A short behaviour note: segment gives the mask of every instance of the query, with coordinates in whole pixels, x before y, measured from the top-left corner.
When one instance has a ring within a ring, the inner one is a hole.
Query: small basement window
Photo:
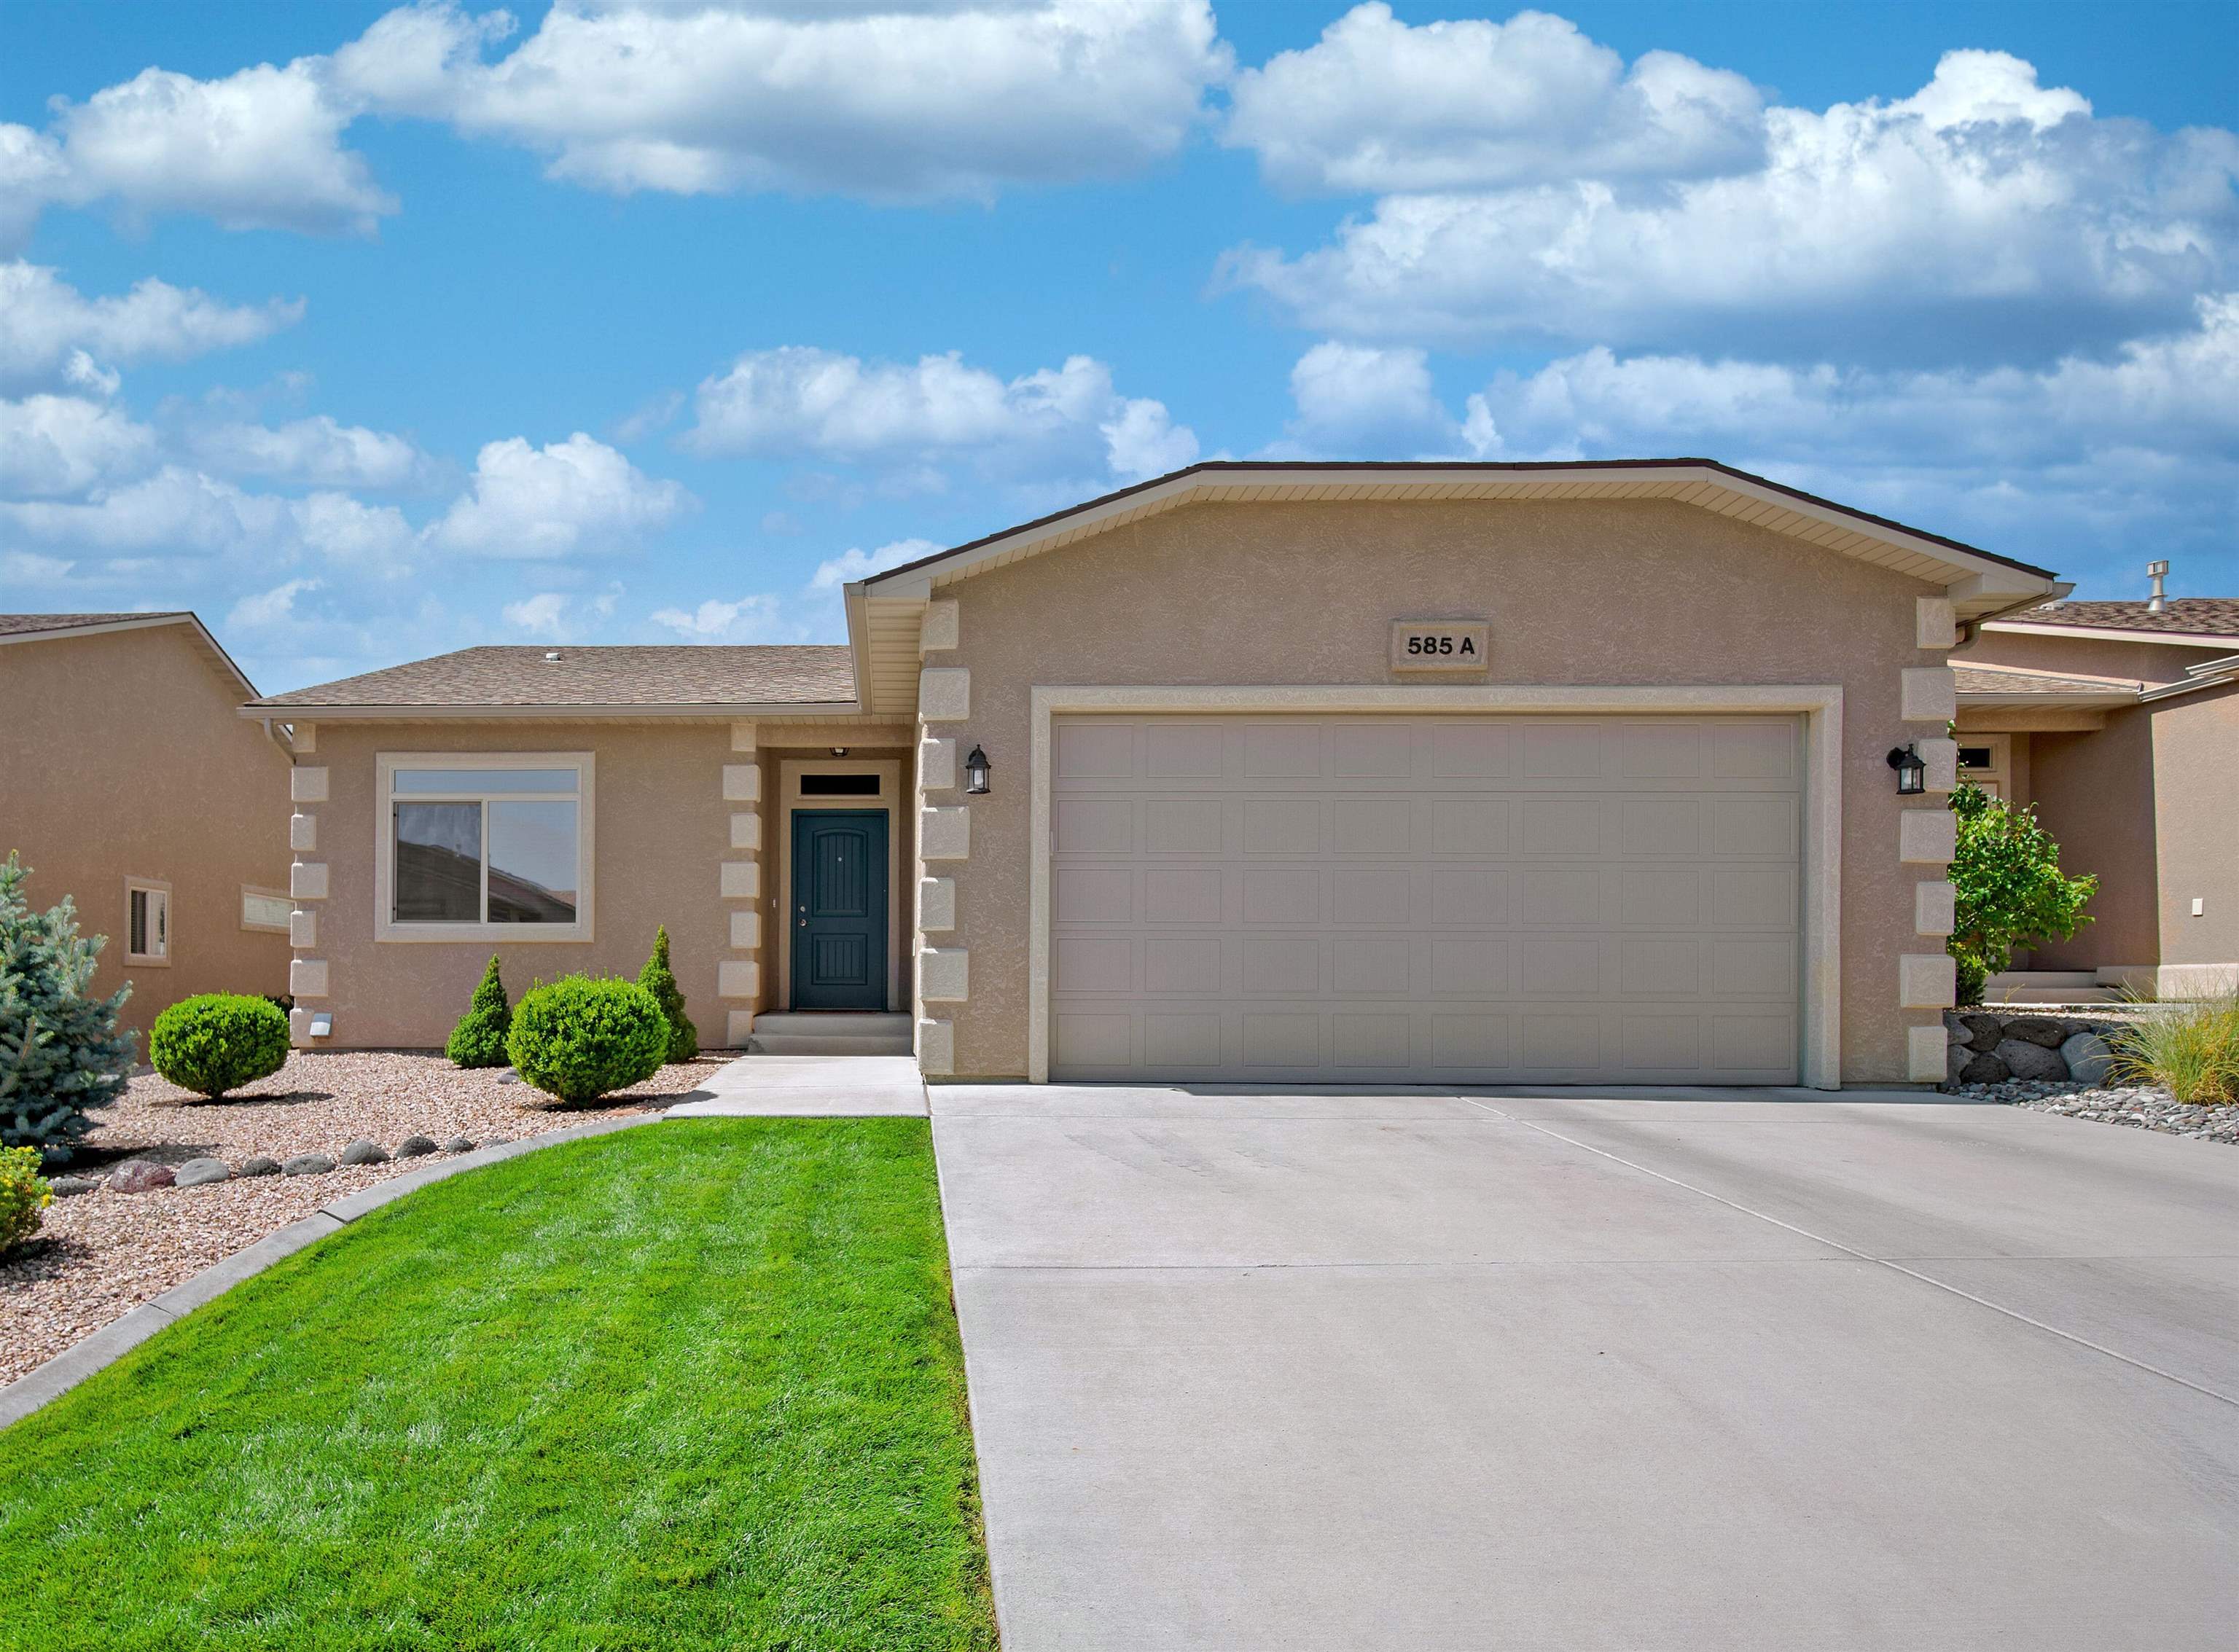
[[[801,796],[877,796],[880,788],[880,776],[874,773],[803,773],[799,778]]]
[[[168,965],[170,961],[169,927],[169,886],[159,882],[132,879],[127,883],[127,924],[125,960],[128,965]]]
[[[242,891],[241,926],[244,930],[288,933],[294,903],[288,896],[244,886]]]

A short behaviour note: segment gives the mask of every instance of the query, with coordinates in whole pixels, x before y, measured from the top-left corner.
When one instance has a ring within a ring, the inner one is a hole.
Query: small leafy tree
[[[513,1016],[501,978],[499,959],[495,953],[470,999],[468,1010],[451,1032],[446,1045],[446,1056],[461,1068],[489,1068],[508,1065],[506,1041]]]
[[[666,1061],[672,1064],[691,1059],[698,1054],[696,1027],[687,1013],[685,999],[674,979],[670,962],[670,945],[665,926],[658,927],[653,952],[641,971],[637,983],[652,993],[670,1028]]]
[[[2059,846],[2036,819],[2034,806],[2015,808],[1967,782],[1953,793],[1950,807],[1958,818],[1956,851],[1950,874],[1955,891],[1955,927],[1947,946],[1957,965],[1958,1003],[1979,1004],[1986,977],[2006,968],[2015,948],[2042,940],[2070,939],[2089,918],[2082,910],[2096,890],[2096,877],[2067,878],[2059,870]]]
[[[68,897],[43,914],[31,909],[23,892],[30,872],[12,851],[0,868],[0,1144],[37,1147],[52,1162],[64,1162],[91,1125],[86,1111],[108,1105],[123,1093],[133,1063],[134,1035],[117,1027],[117,1018],[131,991],[129,984],[104,1000],[85,996],[104,937],[80,938],[73,903]]]

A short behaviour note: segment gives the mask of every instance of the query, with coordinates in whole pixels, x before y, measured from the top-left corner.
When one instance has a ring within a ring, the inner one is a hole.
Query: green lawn
[[[993,1649],[995,1638],[929,1133],[921,1119],[668,1123],[541,1151],[422,1190],[232,1291],[0,1437],[0,1646],[29,1648],[522,1649]]]

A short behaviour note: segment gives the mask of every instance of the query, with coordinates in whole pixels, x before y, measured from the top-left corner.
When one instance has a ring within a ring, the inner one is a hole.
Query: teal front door
[[[797,1010],[840,1009],[885,1011],[887,1007],[888,818],[886,810],[796,810],[793,816],[792,860],[793,1007]]]

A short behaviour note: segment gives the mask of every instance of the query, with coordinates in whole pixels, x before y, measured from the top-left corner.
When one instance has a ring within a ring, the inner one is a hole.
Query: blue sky
[[[475,641],[830,640],[840,580],[1204,456],[1535,458],[1704,454],[2064,573],[2085,596],[2142,594],[2143,562],[2169,555],[2180,594],[2238,594],[2239,31],[2224,5],[1588,4],[1547,13],[1133,0],[539,7],[19,3],[0,61],[0,608],[196,607],[265,689],[282,689]]]

